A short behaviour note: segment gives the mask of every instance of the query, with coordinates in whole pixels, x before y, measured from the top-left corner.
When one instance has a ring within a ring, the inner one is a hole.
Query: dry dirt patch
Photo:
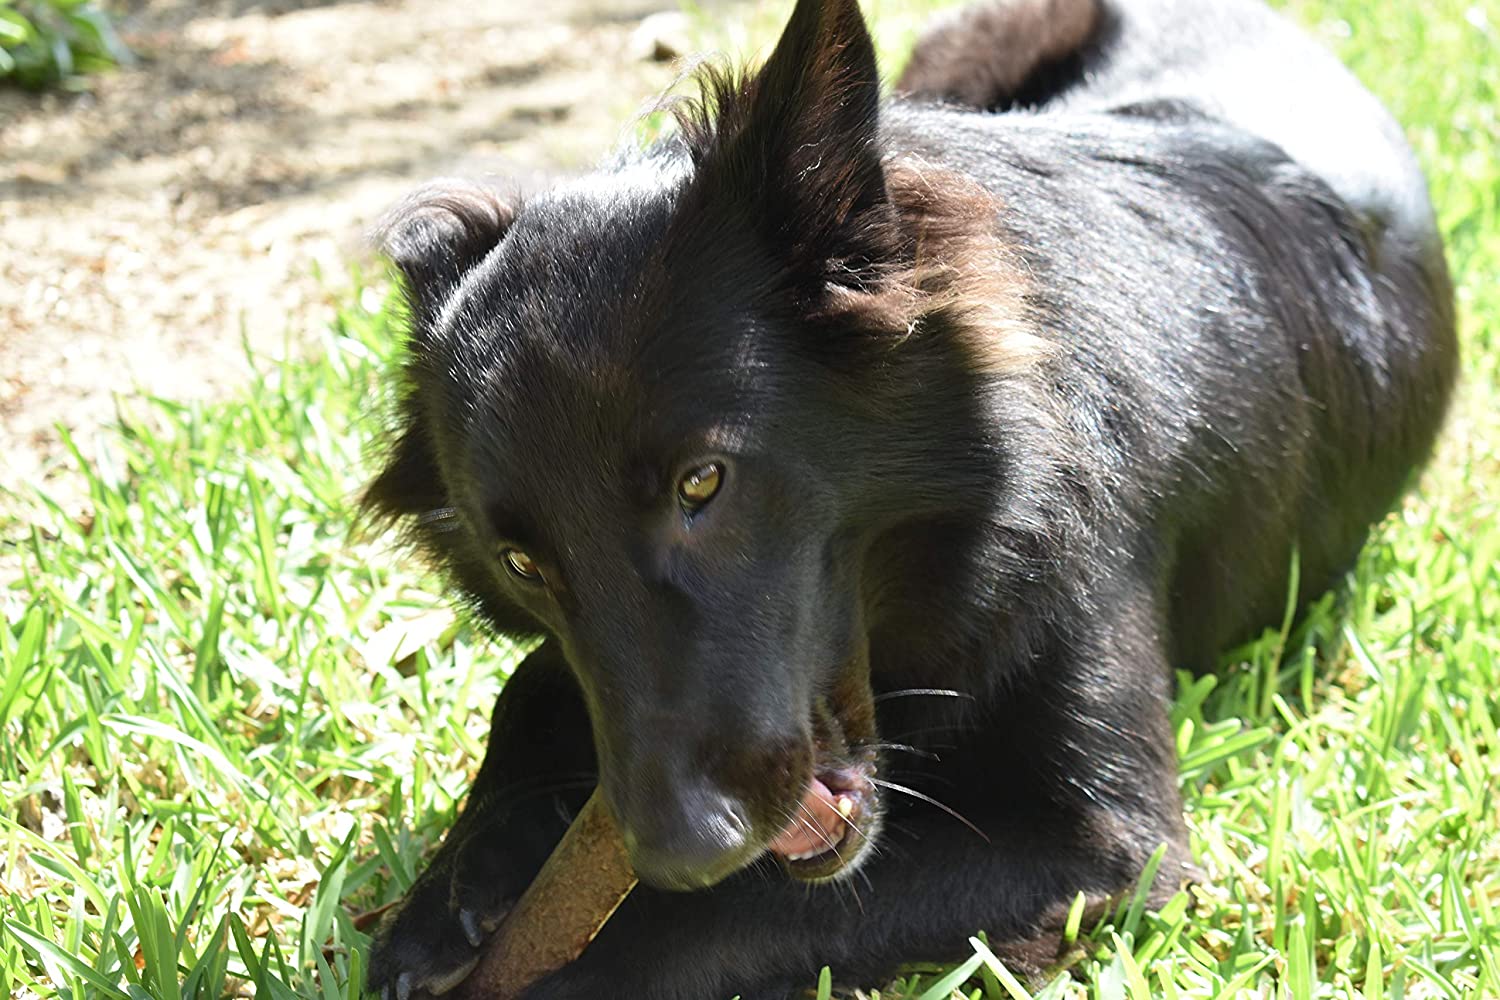
[[[362,235],[381,211],[417,181],[441,173],[522,172],[583,166],[611,143],[644,99],[669,84],[674,70],[639,58],[630,35],[648,14],[675,6],[674,0],[560,0],[317,2],[310,0],[136,0],[122,22],[126,38],[143,57],[138,67],[101,78],[83,95],[0,95],[0,476],[9,486],[42,482],[67,497],[66,461],[54,424],[88,434],[113,414],[115,396],[142,393],[201,399],[236,385],[248,373],[240,339],[268,356],[295,349],[326,322],[349,261],[362,253]]]

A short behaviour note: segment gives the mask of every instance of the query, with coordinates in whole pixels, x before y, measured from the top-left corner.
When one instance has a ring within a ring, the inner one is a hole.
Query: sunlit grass
[[[380,544],[349,534],[384,364],[397,338],[381,281],[348,303],[315,362],[257,361],[265,374],[234,399],[210,406],[136,399],[112,432],[74,444],[89,500],[82,514],[15,483],[36,514],[0,525],[16,580],[0,594],[0,971],[15,995],[340,997],[356,992],[368,939],[354,917],[397,898],[449,822],[480,755],[489,707],[514,650],[456,623],[436,586]],[[1219,680],[1184,681],[1175,715],[1194,849],[1207,879],[1156,914],[1126,901],[1108,922],[1081,928],[1073,960],[1047,982],[1019,984],[977,943],[973,959],[955,969],[916,968],[885,997],[1234,996],[1468,997],[1500,994],[1500,751],[1500,578],[1497,335],[1500,306],[1500,16],[1455,0],[1417,6],[1309,0],[1291,8],[1359,72],[1403,120],[1430,174],[1458,282],[1467,379],[1433,470],[1366,552],[1341,608],[1326,607],[1303,629],[1248,648]],[[895,58],[930,3],[884,0],[871,4],[882,47]],[[746,52],[766,47],[786,5],[768,4],[720,30]]]

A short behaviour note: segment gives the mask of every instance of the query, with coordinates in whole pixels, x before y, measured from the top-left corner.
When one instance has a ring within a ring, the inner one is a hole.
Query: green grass
[[[81,89],[83,75],[102,71],[133,61],[133,56],[118,35],[107,10],[89,0],[0,0],[0,83],[14,83],[29,90],[58,86]]]
[[[0,594],[0,970],[13,995],[337,997],[356,994],[368,940],[353,917],[397,898],[452,817],[481,751],[490,703],[516,651],[454,622],[435,583],[349,530],[382,369],[396,338],[382,281],[348,302],[314,362],[261,363],[264,374],[231,402],[205,407],[136,399],[113,431],[75,446],[90,498],[83,516],[27,492],[35,515],[5,522],[0,564],[15,581]],[[1500,510],[1500,352],[1500,16],[1457,0],[1421,5],[1305,0],[1291,9],[1332,44],[1403,120],[1430,174],[1459,286],[1466,378],[1443,446],[1421,489],[1384,527],[1361,561],[1344,608],[1245,650],[1220,680],[1184,681],[1175,716],[1193,845],[1208,880],[1154,914],[1130,899],[1103,925],[1081,927],[1072,963],[1045,983],[1018,984],[976,941],[974,958],[955,969],[920,968],[887,997],[1456,997],[1500,995],[1500,746]],[[907,43],[922,3],[880,0],[874,11],[889,53]],[[760,11],[723,30],[754,47],[768,40],[776,19]]]

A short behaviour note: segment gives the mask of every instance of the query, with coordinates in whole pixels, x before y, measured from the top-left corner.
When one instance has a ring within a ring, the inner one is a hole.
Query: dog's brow
[[[478,506],[485,524],[495,538],[519,545],[532,546],[538,541],[538,534],[531,521],[522,511],[521,505],[511,502],[505,497],[489,499]]]
[[[704,436],[705,442],[712,449],[732,454],[745,451],[752,444],[752,434],[748,423],[743,421],[734,421],[714,425]]]

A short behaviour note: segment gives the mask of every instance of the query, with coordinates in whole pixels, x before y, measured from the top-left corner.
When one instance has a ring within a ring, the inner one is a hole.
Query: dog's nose
[[[633,866],[641,881],[658,889],[690,891],[710,887],[751,861],[757,853],[750,840],[750,826],[738,801],[719,792],[705,791],[647,804],[622,821],[622,835]]]

